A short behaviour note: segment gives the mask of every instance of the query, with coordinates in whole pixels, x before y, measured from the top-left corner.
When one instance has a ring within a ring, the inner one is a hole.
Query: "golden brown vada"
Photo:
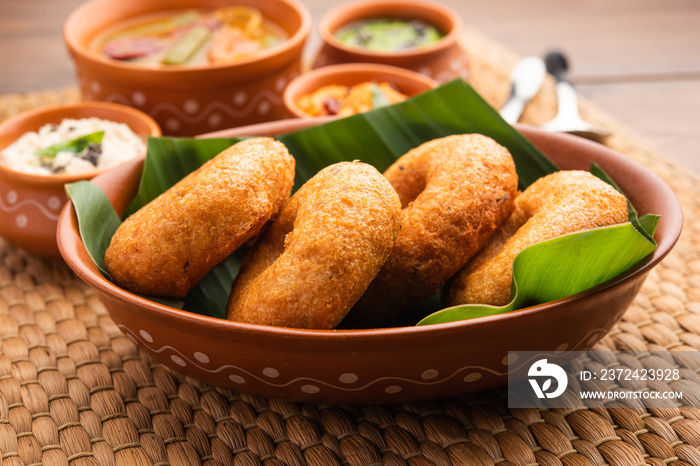
[[[513,262],[518,253],[532,244],[569,233],[626,222],[628,217],[627,203],[625,197],[608,184],[588,172],[575,170],[556,172],[541,178],[527,188],[516,198],[514,211],[484,249],[453,278],[445,289],[445,301],[446,305],[472,304],[505,305],[510,301]]]
[[[294,180],[295,161],[283,144],[270,138],[254,138],[237,143],[217,155],[125,220],[113,237],[105,255],[105,263],[114,283],[132,292],[152,296],[181,299],[214,267],[244,243],[256,235],[278,212],[284,202],[289,198]]]
[[[372,166],[359,162],[341,162],[323,169],[301,187],[292,197],[246,257],[234,282],[228,304],[228,318],[237,321],[288,327],[328,329],[335,327],[362,294],[388,257],[400,228],[400,216],[401,206],[397,194],[386,179]]]
[[[401,229],[388,260],[362,297],[351,311],[343,324],[352,327],[376,326],[433,293],[481,249],[495,229],[506,219],[511,212],[518,181],[513,160],[508,150],[490,138],[477,134],[450,136],[427,142],[401,156],[384,174],[399,195],[402,207],[401,218]]]

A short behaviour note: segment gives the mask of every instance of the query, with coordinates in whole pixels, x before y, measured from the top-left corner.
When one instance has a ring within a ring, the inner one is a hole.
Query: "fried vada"
[[[105,255],[105,264],[114,283],[132,292],[150,296],[182,299],[209,271],[242,245],[259,233],[278,212],[285,201],[289,198],[294,180],[295,161],[283,144],[270,138],[254,138],[237,143],[217,155],[125,220],[114,235]]]
[[[278,216],[247,255],[233,284],[227,308],[228,319],[237,321],[287,327],[325,329],[334,328],[363,293],[389,255],[400,228],[401,205],[397,194],[387,180],[372,166],[359,162],[341,162],[323,169],[303,185],[290,199]]]
[[[376,326],[433,293],[483,247],[492,233],[511,213],[518,181],[514,162],[508,150],[490,138],[479,134],[450,136],[430,141],[411,150],[397,160],[384,174],[399,195],[402,207],[401,218],[401,230],[387,261],[342,325],[353,327]]]
[[[522,192],[516,199],[514,211],[484,249],[455,276],[444,290],[445,305],[480,304],[499,306],[507,304],[511,300],[512,264],[518,253],[532,244],[569,233],[627,222],[628,210],[625,197],[608,184],[588,172],[575,170],[555,172],[539,179]]]

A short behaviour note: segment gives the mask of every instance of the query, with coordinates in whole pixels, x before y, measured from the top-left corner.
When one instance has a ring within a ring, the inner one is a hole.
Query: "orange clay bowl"
[[[323,86],[334,85],[352,86],[366,82],[387,82],[393,85],[400,92],[410,97],[432,89],[438,86],[437,82],[416,72],[393,66],[367,63],[349,63],[329,66],[312,70],[299,76],[290,82],[284,92],[283,98],[287,109],[295,116],[303,118],[313,118],[298,107],[297,103],[300,97],[314,92]]]
[[[13,244],[33,254],[52,259],[61,259],[56,240],[56,228],[60,212],[67,200],[64,184],[92,178],[100,172],[76,175],[43,175],[18,172],[0,164],[0,235]],[[46,124],[58,124],[65,118],[77,119],[95,117],[127,124],[130,129],[145,140],[147,136],[161,136],[160,129],[156,122],[145,114],[137,110],[117,104],[92,102],[49,106],[18,114],[0,123],[0,151],[11,144],[26,132],[35,131]]]
[[[347,3],[334,8],[326,13],[319,24],[318,30],[322,43],[313,61],[312,67],[317,68],[333,64],[353,62],[367,62],[384,64],[402,67],[418,72],[434,79],[441,84],[457,78],[468,79],[469,71],[467,54],[460,45],[459,41],[463,31],[462,21],[458,14],[446,7],[437,3],[418,0],[364,0]],[[370,18],[386,18],[421,19],[439,28],[445,35],[441,40],[424,48],[400,50],[388,53],[374,52],[359,48],[350,47],[333,36],[342,27],[354,21]]]
[[[103,31],[127,20],[162,11],[180,11],[190,9],[214,9],[225,4],[219,0],[91,0],[81,5],[70,14],[63,27],[63,36],[76,68],[81,91],[86,100],[110,101],[122,103],[142,110],[152,116],[161,126],[165,134],[188,136],[227,128],[290,117],[282,101],[282,94],[287,83],[301,72],[303,48],[311,28],[311,19],[306,7],[296,0],[237,0],[235,4],[256,7],[262,14],[286,30],[290,38],[282,44],[236,63],[198,66],[173,66],[152,68],[134,65],[106,57],[90,47]]]
[[[661,220],[655,235],[659,247],[631,271],[598,287],[564,299],[500,315],[432,326],[387,328],[364,330],[306,330],[247,324],[208,317],[174,309],[136,296],[112,284],[99,273],[81,241],[74,211],[70,205],[63,209],[58,231],[60,249],[66,261],[81,278],[91,285],[118,327],[150,356],[177,371],[214,385],[268,397],[321,403],[381,403],[438,398],[487,389],[507,383],[508,351],[557,351],[561,354],[589,349],[605,335],[620,318],[638,293],[648,273],[671,249],[680,235],[682,218],[680,206],[672,190],[654,173],[635,162],[603,146],[573,136],[548,133],[527,127],[518,128],[564,169],[588,169],[595,160],[623,187],[640,213],[661,213]],[[122,165],[92,180],[104,190],[118,211],[122,211],[137,189],[143,161]],[[274,135],[317,124],[327,119],[298,119],[221,132],[215,136]]]

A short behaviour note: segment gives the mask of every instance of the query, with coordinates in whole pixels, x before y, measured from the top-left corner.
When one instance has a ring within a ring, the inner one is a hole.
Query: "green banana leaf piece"
[[[628,212],[628,216],[629,220],[638,232],[643,236],[656,247],[656,243],[653,237],[653,232],[656,226],[655,224],[651,230],[645,227],[639,219],[637,211],[629,200],[627,200]],[[590,170],[592,174],[602,179],[615,188],[616,190],[624,195],[624,192],[619,187],[599,165],[593,163]]]
[[[240,138],[202,139],[197,140],[191,139],[161,138],[149,137],[147,141],[147,155],[138,192],[126,210],[124,218],[129,216],[175,184],[187,174],[195,170],[215,155],[241,140]]]
[[[87,181],[80,181],[66,185],[66,191],[68,198],[72,200],[78,221],[79,231],[88,252],[103,275],[111,280],[104,261],[105,252],[114,233],[122,222],[116,213],[104,192],[95,185]],[[179,309],[183,309],[184,301],[166,299],[155,297],[147,297],[152,300]]]
[[[558,170],[555,165],[516,130],[508,124],[465,81],[457,80],[400,103],[306,129],[278,136],[296,159],[295,190],[325,166],[341,161],[360,160],[372,164],[382,171],[407,151],[429,140],[454,134],[481,133],[491,137],[509,149],[515,161],[521,190],[540,177]],[[148,139],[148,151],[139,191],[127,210],[125,217],[142,207],[206,161],[241,139],[237,138],[203,139],[170,138],[164,137]],[[224,317],[231,284],[246,250],[239,250],[217,267],[189,294],[184,303],[184,309],[209,316]],[[92,244],[88,249],[98,265],[103,266],[104,252],[119,222],[100,222],[111,207],[108,201],[94,194],[84,195],[82,191],[74,191],[71,197],[76,207],[84,240]],[[597,241],[608,241],[594,236],[595,249],[615,249],[613,256],[622,255],[613,243],[609,248]],[[639,233],[632,227],[632,233],[638,237]],[[638,261],[636,256],[624,260]]]
[[[501,307],[481,305],[464,305],[447,308],[434,313],[421,320],[417,325],[424,325],[457,321],[499,314],[567,297],[601,284],[628,270],[654,250],[657,245],[638,232],[631,222],[562,236],[530,246],[517,255],[513,264],[513,282],[512,299],[510,303]],[[640,222],[649,233],[653,234],[660,218],[655,215],[648,215],[641,218]]]
[[[78,219],[79,233],[88,252],[103,275],[109,277],[104,261],[105,252],[114,233],[121,224],[121,220],[114,210],[106,195],[95,185],[87,181],[80,181],[66,185],[66,194],[73,202],[75,212]]]

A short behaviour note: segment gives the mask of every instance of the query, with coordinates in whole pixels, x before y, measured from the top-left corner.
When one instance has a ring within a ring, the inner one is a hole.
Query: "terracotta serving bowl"
[[[441,84],[457,78],[468,79],[469,73],[467,55],[459,43],[463,30],[462,20],[453,10],[436,3],[417,0],[364,0],[341,5],[327,12],[321,20],[318,29],[322,44],[313,61],[312,67],[317,68],[333,64],[355,62],[381,63],[410,69],[432,78]],[[342,27],[351,22],[370,18],[386,18],[421,19],[441,29],[446,35],[435,44],[419,49],[410,49],[386,53],[381,53],[350,47],[335,37],[335,33]]]
[[[680,235],[682,215],[678,201],[669,186],[650,170],[603,146],[572,136],[548,133],[527,127],[520,127],[521,131],[564,169],[588,169],[593,160],[602,166],[624,189],[641,214],[650,212],[662,215],[656,234],[658,248],[633,270],[598,287],[567,298],[505,314],[459,322],[420,327],[406,327],[364,330],[304,330],[239,323],[180,311],[136,296],[114,285],[100,274],[82,243],[72,206],[65,207],[59,223],[58,235],[61,252],[70,267],[92,287],[119,328],[153,358],[180,372],[215,385],[269,397],[316,402],[349,403],[380,403],[439,398],[486,389],[507,383],[508,351],[583,351],[589,349],[605,335],[628,307],[639,291],[648,273],[671,249]],[[104,190],[118,211],[122,211],[136,191],[143,163],[139,161],[115,168],[92,181]],[[321,123],[329,119],[298,119],[217,133],[210,136],[274,135]]]
[[[13,244],[42,257],[59,259],[60,255],[56,241],[56,227],[60,212],[67,199],[64,187],[66,183],[90,179],[100,172],[81,175],[42,175],[19,172],[0,164],[0,234]],[[154,120],[142,112],[119,104],[96,102],[48,106],[16,115],[0,123],[0,151],[12,143],[25,133],[31,131],[36,131],[45,124],[57,124],[66,118],[76,119],[94,117],[127,124],[133,131],[145,140],[147,136],[161,136],[160,128]]]
[[[392,66],[366,63],[351,63],[328,66],[309,71],[292,80],[285,90],[283,97],[287,109],[295,116],[303,118],[313,118],[297,106],[298,99],[304,95],[310,94],[322,87],[335,84],[349,86],[367,82],[387,82],[394,85],[398,91],[410,97],[437,87],[437,82],[416,72]]]
[[[303,47],[310,31],[311,20],[307,9],[296,0],[238,0],[235,5],[246,5],[259,9],[262,14],[286,30],[290,38],[281,45],[236,63],[200,66],[175,66],[152,68],[134,65],[105,57],[93,49],[96,38],[106,29],[131,18],[162,11],[192,9],[211,9],[222,6],[222,0],[91,0],[77,8],[66,20],[63,30],[64,39],[75,64],[83,97],[87,100],[113,101],[139,108],[153,117],[168,135],[193,135],[248,124],[289,117],[282,100],[282,94],[287,83],[300,72]]]

